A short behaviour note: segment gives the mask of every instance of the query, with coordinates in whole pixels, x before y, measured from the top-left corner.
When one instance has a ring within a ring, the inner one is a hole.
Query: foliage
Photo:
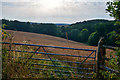
[[[115,53],[111,53],[110,58],[111,58],[108,63],[109,63],[107,66],[112,69],[118,71],[117,73],[116,73],[109,71],[100,70],[100,72],[105,79],[110,80],[115,80],[113,79],[118,80],[120,79],[120,69],[119,71],[120,67],[120,62],[119,64],[120,60],[120,50],[117,49]],[[115,55],[112,55],[113,54]],[[114,57],[115,56],[117,57]]]
[[[94,33],[91,33],[88,39],[88,43],[91,45],[95,46],[98,42],[100,37],[98,33],[96,32],[92,32]]]
[[[79,36],[80,43],[81,42],[87,42],[88,40],[89,34],[88,29],[82,29],[82,31],[80,31]]]
[[[116,22],[115,23],[116,27],[117,25],[116,29],[117,27],[116,32],[119,33],[120,33],[120,1],[116,1],[112,2],[107,2],[107,6],[108,4],[106,11],[110,13],[109,14],[110,16],[115,18]]]
[[[66,38],[66,31],[68,34],[68,39],[80,42],[87,43],[89,40],[88,39],[91,33],[96,32],[100,35],[98,36],[102,36],[106,37],[108,33],[112,32],[112,31],[116,30],[114,23],[115,21],[104,20],[103,18],[103,20],[101,19],[91,20],[80,22],[75,23],[68,26],[56,26],[55,24],[47,23],[36,23],[26,22],[22,22],[15,20],[14,21],[10,20],[2,19],[3,24],[4,24],[8,25],[3,29],[14,30],[21,31],[30,32],[44,34],[56,36],[64,38]],[[88,43],[91,45],[97,45],[97,42],[95,42],[95,44]],[[86,35],[86,36],[83,35],[87,34]],[[95,37],[98,38],[100,37]],[[109,42],[108,40],[107,42]]]
[[[120,8],[120,1],[115,1],[113,2],[107,2],[107,6],[108,4],[106,11],[110,13],[108,14],[116,19],[114,20],[118,20],[117,21],[116,23],[118,23],[119,26],[120,24],[119,25],[120,18],[120,10],[119,12]]]
[[[14,52],[10,52],[6,50],[8,49],[4,48],[2,48],[2,78],[6,80],[8,80],[12,78],[29,78],[28,73],[29,75],[29,69],[27,68],[31,66],[27,63],[25,64],[23,64],[27,61],[23,60],[22,60],[16,57],[17,58],[11,58],[15,56],[15,55]],[[12,55],[13,53],[14,55],[14,56]]]
[[[119,47],[120,39],[120,1],[116,1],[112,2],[107,2],[107,6],[108,5],[106,10],[108,10],[106,11],[110,13],[110,16],[114,17],[116,21],[115,24],[116,26],[117,24],[116,28],[118,29],[115,30],[117,38],[116,36],[116,45],[117,43],[119,48],[120,46]],[[119,49],[117,53],[118,55],[118,59],[120,54],[119,51]],[[118,61],[119,62],[120,64],[120,61]]]
[[[72,29],[68,34],[69,39],[77,41],[79,40],[78,35],[80,31],[77,29]]]
[[[6,39],[9,35],[10,36],[7,32],[2,29],[2,39]],[[2,28],[6,28],[4,27],[8,25],[4,24],[3,23]]]
[[[50,24],[44,23],[45,24],[41,23],[37,24],[38,23],[23,22],[18,21],[16,20],[12,21],[11,19],[11,21],[4,19],[2,19],[2,23],[8,25],[4,28],[9,30],[13,30],[17,31],[15,30],[20,31],[30,32],[37,33],[46,34],[55,36],[57,32],[57,26],[53,24],[49,23]]]
[[[105,29],[105,24],[101,23],[95,25],[95,30],[101,37],[105,36],[106,28]]]
[[[107,39],[108,43],[106,44],[113,46],[118,45],[115,43],[117,40],[116,41],[117,35],[115,31],[113,31],[107,34]],[[114,43],[114,44],[113,45],[113,43]]]
[[[106,71],[102,70],[103,71],[100,71],[103,77],[108,80],[115,80],[113,79],[118,80],[120,79],[120,50],[118,47],[119,47],[120,47],[120,1],[115,2],[117,1],[113,2],[107,2],[107,7],[106,11],[109,12],[110,16],[114,17],[116,21],[115,23],[116,27],[115,31],[113,31],[107,34],[108,38],[111,44],[112,43],[114,42],[115,43],[117,47],[116,48],[115,53],[111,53],[115,55],[112,56],[111,54],[110,57],[109,64],[107,66],[112,69],[116,70],[118,72],[113,73],[115,72]]]

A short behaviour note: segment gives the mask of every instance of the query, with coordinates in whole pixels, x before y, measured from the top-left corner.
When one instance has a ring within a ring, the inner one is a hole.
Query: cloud
[[[35,0],[34,1],[28,2],[1,2],[3,3],[2,7],[3,11],[2,10],[3,16],[3,18],[14,19],[26,20],[30,21],[45,22],[60,22],[64,23],[62,22],[68,23],[66,22],[70,23],[82,20],[88,19],[99,18],[103,18],[108,19],[110,18],[108,14],[105,13],[106,3],[104,2],[82,2],[79,0],[38,0],[40,1]]]

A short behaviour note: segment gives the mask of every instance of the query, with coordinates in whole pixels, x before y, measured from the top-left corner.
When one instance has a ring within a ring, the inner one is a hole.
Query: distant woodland
[[[113,43],[116,41],[116,32],[114,31],[117,31],[116,25],[114,25],[115,21],[111,21],[102,19],[91,20],[80,22],[75,23],[70,25],[60,26],[55,25],[57,24],[47,23],[39,23],[25,22],[21,22],[17,20],[10,20],[2,19],[2,24],[6,24],[5,28],[3,29],[12,30],[19,31],[30,32],[35,33],[44,34],[60,37],[64,38],[68,38],[69,40],[73,40],[75,41],[84,43],[89,45],[96,46],[97,46],[98,40],[99,42],[100,37],[105,37],[107,44],[112,45],[110,46],[114,46],[117,44]]]

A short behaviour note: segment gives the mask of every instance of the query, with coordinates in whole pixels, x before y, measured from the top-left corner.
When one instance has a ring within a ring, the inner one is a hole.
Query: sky
[[[106,3],[104,0],[6,0],[2,1],[2,4],[0,4],[0,8],[2,5],[2,9],[1,11],[2,15],[0,17],[1,18],[12,20],[27,21],[31,22],[48,23],[69,23],[69,24],[86,20],[97,19],[106,19],[113,20],[113,18],[109,16],[109,14],[104,10],[107,8]]]

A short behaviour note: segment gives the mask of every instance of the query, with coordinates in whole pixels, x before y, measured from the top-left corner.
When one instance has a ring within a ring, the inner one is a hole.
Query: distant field
[[[62,38],[52,36],[43,34],[32,33],[26,32],[16,31],[8,30],[4,30],[6,31],[10,34],[11,34],[12,37],[13,35],[12,42],[19,43],[24,43],[35,44],[44,45],[55,46],[70,47],[77,48],[88,49],[92,49],[97,50],[97,46],[89,46],[85,44],[78,42],[73,41]],[[48,48],[49,52],[54,52],[64,54],[62,53],[67,54],[71,54],[82,55],[87,56],[91,53],[90,52],[80,51],[70,51],[66,50],[68,51],[62,50],[58,51],[57,49],[49,49]],[[11,40],[7,39],[6,38],[5,42],[9,42]],[[109,54],[109,51],[108,52]]]
[[[23,43],[29,43],[33,44],[46,45],[57,46],[72,47],[80,48],[83,47],[81,48],[87,47],[85,48],[90,47],[92,47],[85,44],[78,42],[73,41],[62,38],[52,36],[43,34],[31,33],[27,32],[15,31],[10,30],[6,30],[7,32],[13,36],[12,42]],[[93,49],[95,49],[97,48],[92,46]],[[8,40],[9,39],[5,40],[8,41]]]

